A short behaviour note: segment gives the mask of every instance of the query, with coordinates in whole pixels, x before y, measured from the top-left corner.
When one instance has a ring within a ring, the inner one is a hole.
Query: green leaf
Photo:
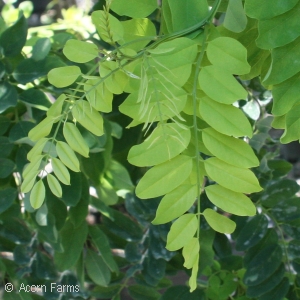
[[[70,220],[65,223],[65,224],[60,232],[61,240],[64,252],[60,253],[55,251],[54,258],[55,263],[60,271],[68,270],[74,266],[79,258],[82,251],[83,246],[86,240],[88,229],[86,222],[82,222],[80,226],[75,228],[72,224]]]
[[[72,123],[68,122],[67,121],[64,125],[63,129],[63,133],[66,140],[68,144],[72,149],[85,157],[88,157],[89,149],[89,148],[81,134],[77,127]]]
[[[32,189],[30,196],[30,203],[31,205],[34,209],[38,209],[43,204],[45,197],[45,187],[43,181],[40,179],[34,186]]]
[[[27,159],[32,162],[34,159],[35,161],[36,156],[41,155],[42,152],[45,146],[48,141],[48,139],[47,138],[43,138],[39,140],[27,154]]]
[[[9,187],[2,190],[0,190],[0,214],[7,210],[14,202],[17,196],[17,191],[15,188]]]
[[[256,214],[256,207],[248,197],[241,193],[238,193],[227,189],[219,185],[212,185],[205,188],[206,193],[210,201],[215,205],[225,211],[236,215],[245,216],[252,216]]]
[[[190,0],[189,2],[185,1],[180,1],[180,2],[172,0],[167,0],[168,10],[164,5],[163,10],[164,14],[170,11],[171,16],[171,20],[165,20],[170,23],[166,25],[170,29],[168,33],[176,32],[180,31],[197,24],[203,20],[207,17],[208,11],[208,5],[206,0],[196,1],[198,0]]]
[[[298,97],[300,90],[299,85],[300,87],[300,73],[297,73],[296,75],[285,81],[279,84],[274,86],[272,90],[273,100],[272,114],[276,116],[281,116],[287,113],[294,105],[295,104],[299,103],[299,99]]]
[[[285,1],[277,0],[266,0],[262,2],[263,1],[257,0],[246,0],[245,3],[245,8],[246,12],[249,17],[258,19],[262,20],[266,19],[270,19],[277,16],[285,13],[286,12],[290,10],[297,4],[298,0],[289,0]]]
[[[195,214],[185,214],[180,217],[173,223],[167,236],[167,243],[166,248],[170,251],[175,251],[183,247],[188,244],[195,234],[197,230],[198,226],[198,220]]]
[[[244,251],[258,244],[265,236],[267,232],[268,228],[268,220],[265,215],[261,214],[250,219],[240,231],[238,236],[236,240],[236,249],[239,251]]]
[[[49,187],[53,194],[59,198],[63,197],[62,196],[62,189],[60,184],[56,178],[53,175],[49,174],[47,176],[47,180]]]
[[[15,56],[20,53],[22,49],[25,44],[27,36],[27,21],[23,14],[22,14],[15,24],[8,28],[3,32],[2,33],[0,37],[0,45],[3,50],[3,54],[7,57],[10,57]]]
[[[247,24],[247,18],[244,9],[243,4],[241,0],[229,0],[229,1],[224,21],[224,27],[232,31],[237,33],[241,32],[246,28]]]
[[[106,286],[109,284],[111,277],[110,271],[104,262],[101,256],[98,255],[94,252],[89,249],[88,248],[87,253],[85,260],[85,265],[87,273],[92,280],[98,285],[102,286]]]
[[[186,149],[190,141],[191,137],[191,133],[187,128],[183,128],[175,123],[171,123],[167,124],[159,124],[154,130],[150,136],[142,143],[131,148],[128,155],[128,161],[132,164],[138,166],[151,166],[159,164],[167,161],[173,158],[179,154]]]
[[[36,43],[33,47],[32,51],[32,55],[31,58],[36,61],[44,60],[49,53],[51,49],[51,42],[49,38],[39,38]]]
[[[49,135],[51,131],[54,121],[52,117],[47,117],[32,129],[29,131],[28,136],[32,141],[37,141],[40,139]]]
[[[288,299],[286,298],[282,298],[287,294],[290,287],[290,283],[288,278],[286,277],[284,277],[280,283],[274,287],[274,289],[260,297],[260,300],[273,300]]]
[[[156,216],[152,223],[156,225],[159,224],[163,224],[169,222],[185,213],[192,206],[196,199],[197,195],[197,189],[195,185],[185,184],[179,186],[164,196],[159,205],[156,212]]]
[[[199,267],[199,256],[197,256],[197,259],[195,263],[192,268],[192,272],[191,276],[189,280],[190,292],[191,293],[196,290],[197,286],[198,271]]]
[[[300,110],[300,103],[296,105],[287,113],[285,120],[286,124],[285,133],[282,135],[280,139],[281,143],[286,144],[291,142],[295,140],[299,140],[300,138],[300,130],[299,132],[300,122],[299,116]]]
[[[259,166],[259,161],[255,155],[251,147],[247,143],[242,140],[227,136],[220,133],[211,128],[207,128],[202,131],[202,136],[204,144],[209,151],[218,158],[230,164],[240,167],[248,168],[253,167]]]
[[[219,37],[209,42],[207,48],[207,54],[208,58],[212,64],[221,68],[229,71],[230,73],[240,75],[249,73],[251,68],[247,61],[247,49],[238,41],[232,38],[228,37]]]
[[[259,35],[258,39],[256,41],[257,46],[263,49],[270,49],[283,46],[295,40],[299,35],[300,25],[298,21],[298,17],[300,12],[300,3],[298,3],[293,9],[285,13],[268,20],[262,20],[258,23]]]
[[[51,161],[51,163],[54,173],[59,180],[66,185],[70,185],[70,174],[68,170],[65,166],[60,160],[56,158],[52,158]]]
[[[106,85],[100,77],[98,78],[100,79],[93,79],[87,80],[84,86],[84,90],[86,91],[86,97],[89,102],[91,105],[93,107],[97,110],[103,112],[111,112],[112,110],[113,93],[108,89]]]
[[[143,285],[139,285],[135,284],[136,285],[130,285],[128,289],[128,291],[133,300],[159,300],[161,295],[155,288]]]
[[[109,43],[113,43],[122,40],[123,36],[123,28],[121,22],[115,17],[109,13],[105,11],[101,10],[102,11],[98,10],[99,11],[94,11],[91,16],[92,17],[92,21],[94,24],[101,39],[106,42]],[[128,7],[128,5],[126,2],[126,6]],[[132,6],[130,6],[130,9],[132,9]]]
[[[156,34],[156,30],[154,25],[151,21],[150,19],[146,18],[140,19],[142,18],[135,18],[133,19],[121,22],[122,25],[124,30],[123,40],[122,40],[121,44],[125,44],[133,41],[135,42],[130,45],[130,48],[137,51],[145,47],[153,38]],[[149,39],[145,39],[145,37],[149,37]],[[138,39],[142,39],[139,42]]]
[[[188,269],[192,268],[199,259],[200,246],[199,241],[197,238],[192,238],[189,242],[189,243],[184,246],[182,252],[182,254],[185,260],[184,265],[184,267]]]
[[[128,190],[132,190],[134,185],[133,184],[131,180],[130,175],[125,167],[116,161],[115,160],[111,160],[105,175],[109,181],[113,184],[113,187],[117,190],[127,189]]]
[[[73,207],[77,205],[80,200],[82,196],[83,187],[83,183],[82,174],[81,174],[77,172],[70,171],[70,184],[68,185],[62,185],[62,196],[61,200],[65,203],[66,206],[71,206]]]
[[[236,192],[245,193],[249,193],[258,192],[262,190],[261,186],[260,186],[258,181],[254,174],[248,169],[236,167],[228,164],[214,157],[207,159],[204,163],[206,171],[209,177],[224,187]]]
[[[183,155],[179,155],[169,161],[156,166],[147,171],[143,178],[139,182],[136,188],[136,193],[138,197],[144,199],[157,197],[165,194],[173,190],[187,179],[190,174],[192,170],[192,160],[190,157]]]
[[[58,155],[60,159],[67,167],[75,172],[79,172],[80,170],[79,161],[76,155],[69,145],[68,144],[64,142],[58,141],[56,144],[56,150]]]
[[[61,88],[66,87],[70,85],[75,82],[79,75],[81,75],[81,71],[79,67],[77,66],[68,66],[64,67],[61,67],[52,69],[48,74],[48,81],[53,85],[56,87]]]
[[[142,1],[134,0],[127,0],[126,3],[124,1],[120,0],[114,0],[111,5],[111,9],[119,15],[122,16],[124,15],[133,18],[141,18],[149,16],[156,8],[158,8],[156,0],[145,0],[141,2]]]
[[[85,63],[90,61],[98,57],[98,50],[97,46],[93,43],[81,41],[79,40],[71,39],[66,42],[66,43],[63,49],[63,52],[66,57],[70,60],[77,63]]]
[[[277,244],[271,244],[261,250],[251,261],[248,266],[244,275],[243,282],[248,286],[254,286],[260,284],[265,280],[269,278],[278,268],[281,264],[283,255],[281,247]]]
[[[300,36],[294,41],[284,46],[276,48],[272,50],[272,64],[270,69],[267,74],[263,80],[263,84],[269,85],[273,85],[281,83],[286,80],[290,78],[296,74],[300,71],[300,60],[295,59],[300,51]]]
[[[108,238],[106,236],[98,227],[94,226],[90,226],[89,229],[89,233],[91,236],[94,243],[98,249],[104,261],[107,266],[111,271],[112,272],[118,273],[119,271],[118,266],[114,260],[112,255],[110,246]]]
[[[1,98],[0,107],[0,113],[1,113],[7,109],[7,108],[16,106],[17,105],[18,95],[16,88],[14,86],[7,82],[1,82],[0,85],[0,100]]]
[[[236,226],[235,222],[224,216],[209,208],[208,208],[204,210],[203,214],[208,224],[216,231],[221,233],[225,233],[229,234],[233,232],[235,230]]]
[[[232,75],[230,72],[218,66],[210,65],[212,66],[207,66],[201,69],[199,76],[199,83],[202,90],[212,99],[220,103],[227,104],[231,104],[238,100],[247,99],[247,92],[238,82]]]
[[[79,100],[78,100],[72,110],[73,117],[84,127],[91,132],[97,136],[99,136],[103,135],[103,119],[101,115],[92,107],[90,105],[87,101]]]
[[[14,170],[15,168],[15,164],[12,160],[4,158],[0,158],[0,178],[5,178],[9,176]]]
[[[47,116],[49,117],[53,117],[55,118],[61,115],[64,102],[67,98],[65,94],[61,94],[51,106],[48,110],[47,112]]]

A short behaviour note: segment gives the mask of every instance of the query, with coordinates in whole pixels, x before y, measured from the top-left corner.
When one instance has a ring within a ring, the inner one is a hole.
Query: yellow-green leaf
[[[251,125],[249,121],[243,112],[238,108],[231,105],[227,105],[219,103],[207,97],[203,97],[200,101],[200,113],[205,122],[221,133],[231,136],[239,137],[244,136],[252,137],[252,129]]]
[[[83,138],[80,132],[76,126],[72,123],[68,122],[64,124],[63,131],[64,136],[67,142],[72,149],[80,154],[85,157],[89,157],[89,148],[87,144]]]
[[[248,169],[237,167],[226,163],[222,161],[215,157],[207,159],[204,163],[205,167],[207,173],[210,178],[226,188],[237,192],[244,193],[249,193],[258,192],[262,190],[261,186],[260,186],[258,181],[253,172]]]
[[[59,142],[56,143],[56,150],[59,157],[62,163],[64,163],[67,167],[75,172],[79,172],[80,170],[79,161],[76,155],[72,149],[67,143],[59,141]]]
[[[195,185],[188,184],[184,184],[179,186],[169,193],[164,196],[159,205],[156,212],[156,216],[152,223],[156,225],[159,224],[163,224],[169,222],[185,213],[192,206],[196,199],[197,194],[197,190]]]
[[[199,77],[199,83],[202,90],[212,99],[220,103],[229,104],[233,104],[236,100],[247,99],[247,92],[238,82],[229,71],[225,70],[222,68],[217,66],[211,65],[212,66],[207,66],[203,68],[200,72]]]
[[[183,247],[182,254],[183,256],[185,261],[184,263],[184,267],[188,269],[192,268],[195,264],[199,258],[200,245],[199,242],[198,238],[193,238]]]
[[[26,178],[28,174],[32,172],[33,171],[37,172],[38,171],[41,164],[41,162],[44,156],[42,155],[36,155],[29,164],[27,164],[25,169],[24,169],[22,174],[24,178]]]
[[[35,182],[36,178],[37,174],[38,176],[39,171],[34,170],[26,174],[26,177],[22,183],[21,188],[21,192],[24,193],[28,193],[32,188]]]
[[[218,132],[211,128],[207,128],[203,130],[202,136],[205,147],[215,156],[224,161],[235,166],[247,168],[259,166],[259,161],[253,151],[251,147],[245,141],[224,135]]]
[[[184,155],[180,155],[167,162],[157,165],[146,172],[146,173],[143,177],[139,182],[136,188],[136,195],[142,199],[158,197],[163,195],[173,190],[187,179],[190,174],[192,170],[192,158]]]
[[[241,216],[254,216],[256,213],[256,208],[252,201],[248,197],[241,193],[235,192],[231,190],[225,188],[219,185],[211,185],[205,188],[206,193],[209,199],[212,203],[226,212]]]
[[[221,233],[225,233],[230,234],[234,231],[236,226],[235,222],[224,216],[209,208],[208,208],[204,210],[203,214],[208,224],[216,231]]]
[[[59,182],[53,175],[49,174],[47,176],[47,181],[50,189],[53,194],[59,198],[63,197],[62,196],[62,190],[61,186]]]
[[[235,74],[239,75],[246,74],[250,71],[251,68],[247,61],[247,50],[240,42],[235,39],[228,37],[219,37],[209,42],[207,48],[207,54],[208,58],[212,64],[229,71],[231,74]]]
[[[74,62],[81,63],[85,63],[90,61],[98,56],[98,50],[97,46],[93,43],[77,40],[73,39],[69,39],[66,43],[63,49],[63,52],[66,57],[70,60]]]
[[[32,162],[35,158],[36,156],[41,154],[48,140],[47,138],[43,138],[39,140],[38,141],[34,146],[28,153],[27,155],[27,159]]]
[[[48,109],[47,114],[48,117],[53,116],[51,117],[56,117],[61,115],[62,109],[64,102],[66,99],[67,98],[65,94],[61,94],[52,105],[52,106]]]
[[[30,197],[30,202],[31,206],[35,209],[37,209],[42,206],[43,203],[45,198],[45,187],[43,181],[40,179],[34,186],[31,192]]]
[[[128,161],[132,164],[138,166],[151,166],[159,164],[171,159],[181,153],[188,145],[190,141],[191,136],[189,128],[183,128],[179,126],[175,123],[170,123],[168,124],[161,124],[157,126],[149,137],[142,143],[131,148],[128,155]]]
[[[197,230],[198,226],[198,222],[197,218],[195,214],[185,214],[177,219],[172,225],[169,232],[167,236],[167,243],[166,248],[170,251],[175,251],[183,247],[188,244],[195,234]]]
[[[61,67],[52,69],[48,74],[48,81],[53,85],[58,88],[61,88],[66,87],[70,85],[75,82],[78,77],[81,73],[80,67],[76,66],[64,66],[66,67]]]
[[[191,276],[189,280],[190,292],[192,293],[195,289],[196,291],[197,285],[198,287],[197,280],[198,276],[199,260],[199,255],[198,255],[196,260],[195,263],[192,268],[192,272]]]
[[[103,119],[101,115],[86,101],[80,100],[78,100],[74,106],[72,110],[73,117],[84,127],[91,132],[97,136],[99,136],[103,135]]]
[[[68,170],[64,164],[58,159],[56,158],[52,158],[51,163],[53,170],[56,176],[60,181],[66,185],[70,185],[70,175]]]
[[[44,120],[39,123],[39,124],[29,131],[28,136],[32,141],[37,141],[42,138],[48,135],[51,131],[54,121],[52,117],[46,117]]]

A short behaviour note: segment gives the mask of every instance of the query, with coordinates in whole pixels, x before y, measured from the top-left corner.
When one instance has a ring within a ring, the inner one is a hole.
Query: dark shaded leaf
[[[24,102],[30,106],[34,107],[41,110],[47,111],[48,109],[51,105],[51,103],[47,97],[42,91],[37,89],[32,88],[27,90],[26,90],[19,95],[20,99],[20,100]]]
[[[190,293],[188,286],[178,285],[177,286],[173,286],[166,290],[166,291],[160,299],[161,300],[170,300],[168,299],[177,300],[205,300],[206,298],[204,292],[198,289],[196,290],[192,293]]]
[[[236,249],[239,251],[247,250],[247,249],[256,245],[259,241],[263,239],[267,231],[268,227],[268,219],[264,216],[266,215],[260,214],[262,215],[257,215],[251,219],[248,223],[246,223],[244,227],[240,232],[237,238],[236,243]]]
[[[139,285],[133,285],[128,288],[128,289],[130,296],[135,300],[156,300],[160,298],[160,293],[159,293],[153,288],[145,286]]]
[[[81,197],[82,193],[82,180],[81,175],[80,173],[69,170],[70,176],[70,185],[65,185],[63,184],[61,185],[62,189],[62,195],[61,199],[66,205],[67,206],[76,206],[78,203]]]
[[[9,83],[7,82],[1,82],[0,85],[0,100],[1,98],[0,107],[0,113],[1,113],[7,109],[7,108],[16,106],[18,97],[18,94],[16,88]]]
[[[27,121],[20,121],[12,127],[11,131],[10,129],[9,138],[10,142],[15,143],[15,142],[19,142],[21,143],[25,141],[25,140],[29,140],[28,135],[29,131],[36,125],[34,123]]]
[[[273,290],[265,294],[258,299],[260,300],[280,300],[284,298],[284,297],[287,293],[289,289],[289,285],[290,286],[288,278],[285,277],[281,282],[281,283],[276,286],[275,286]]]
[[[15,165],[13,161],[9,159],[4,158],[0,158],[0,178],[5,178],[11,174],[14,170],[15,169]]]
[[[243,281],[246,285],[251,286],[257,285],[261,283],[270,277],[278,268],[281,263],[283,254],[280,246],[276,244],[277,245],[270,245],[261,250],[251,261],[249,264],[243,279]]]
[[[22,49],[25,44],[27,35],[27,21],[23,14],[21,16],[17,21],[17,22],[10,27],[5,30],[0,37],[0,47],[2,47],[4,55],[8,57],[14,56],[21,52]]]
[[[10,207],[13,203],[17,196],[17,190],[14,188],[8,187],[10,188],[3,189],[5,190],[0,190],[0,214],[2,213]]]

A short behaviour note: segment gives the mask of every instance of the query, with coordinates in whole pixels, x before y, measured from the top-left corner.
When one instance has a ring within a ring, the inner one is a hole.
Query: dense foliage
[[[278,158],[279,141],[269,135],[271,127],[284,130],[280,143],[299,140],[300,35],[298,18],[300,1],[259,0],[195,0],[185,1],[163,0],[160,7],[155,0],[115,0],[97,3],[90,17],[73,8],[64,12],[59,24],[29,29],[23,12],[5,6],[0,24],[0,220],[1,279],[3,287],[13,283],[14,291],[4,292],[3,299],[121,299],[125,289],[133,299],[257,299],[261,300],[300,299],[300,207],[297,182],[287,177],[292,165]],[[180,270],[188,275],[188,285],[173,285],[171,279]]]

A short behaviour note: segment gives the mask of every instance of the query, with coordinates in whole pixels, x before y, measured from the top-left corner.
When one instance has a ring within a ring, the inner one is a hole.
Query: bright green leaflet
[[[141,2],[142,1],[136,0],[129,0],[125,2],[121,0],[114,0],[111,5],[111,9],[120,15],[125,15],[134,18],[141,18],[146,17],[152,13],[157,7],[157,1],[155,0],[145,0]]]
[[[166,248],[171,251],[174,251],[179,249],[185,246],[193,237],[196,232],[198,226],[198,222],[195,214],[185,214],[178,218],[172,225],[167,237],[167,243]]]
[[[96,45],[92,43],[76,40],[71,39],[67,41],[63,49],[63,52],[66,57],[70,60],[74,62],[81,63],[85,63],[94,59],[99,56],[98,55],[98,49]]]
[[[58,155],[60,159],[67,167],[75,172],[80,172],[79,161],[71,147],[66,143],[60,141],[56,143],[56,150]]]
[[[247,143],[242,140],[227,136],[220,133],[211,128],[207,128],[203,130],[202,136],[204,144],[209,151],[215,156],[224,161],[230,164],[240,167],[249,168],[258,166],[259,162],[252,149]]]
[[[220,37],[208,42],[207,53],[208,58],[212,64],[221,68],[229,71],[230,73],[239,75],[246,74],[250,72],[250,66],[247,61],[247,49],[240,43],[236,40],[232,38],[228,37]]]
[[[47,177],[47,181],[50,189],[53,194],[59,198],[63,197],[62,196],[62,190],[61,186],[59,182],[52,174],[48,174]]]
[[[55,68],[51,70],[48,74],[48,79],[50,83],[56,87],[61,88],[68,86],[75,82],[77,78],[81,75],[81,71],[79,67],[77,66],[67,66],[65,67]]]
[[[226,163],[214,157],[207,159],[204,163],[206,171],[209,177],[221,185],[227,188],[236,192],[245,193],[249,193],[258,192],[262,190],[256,177],[250,170],[233,166]]]
[[[192,158],[184,155],[180,155],[167,162],[157,165],[149,170],[143,177],[139,182],[136,188],[136,193],[141,199],[152,198],[156,197],[161,196],[173,190],[187,179],[190,174],[192,170]]]
[[[224,21],[224,26],[228,29],[232,31],[237,33],[241,32],[246,28],[247,24],[247,18],[244,10],[242,1],[240,0],[229,0],[229,2],[226,13]]]
[[[201,69],[199,76],[199,83],[202,90],[212,99],[220,103],[227,104],[231,104],[238,100],[247,98],[247,93],[245,89],[239,84],[229,71],[225,70],[218,66],[208,66]]]
[[[262,19],[260,20],[269,19],[275,17],[284,13],[290,10],[297,4],[298,0],[288,0],[284,1],[278,0],[267,0],[263,1],[257,0],[246,0],[245,3],[245,9],[248,16],[253,18]]]
[[[295,40],[300,34],[299,32],[300,28],[299,20],[300,6],[299,2],[293,9],[284,14],[278,16],[274,18],[266,20],[261,20],[258,24],[259,36],[256,42],[259,47],[263,49],[269,49],[278,47],[283,46]]]
[[[206,193],[211,202],[218,207],[225,211],[236,215],[245,216],[251,216],[255,215],[256,211],[256,207],[248,197],[241,193],[238,193],[231,190],[225,188],[219,185],[212,185],[205,188]]]
[[[236,224],[231,220],[213,210],[209,208],[207,208],[203,213],[204,216],[209,225],[216,231],[221,233],[225,233],[229,234],[233,232],[235,230]]]
[[[60,160],[56,158],[52,158],[51,161],[51,163],[54,173],[56,176],[62,183],[66,185],[70,185],[70,175],[68,170],[65,166]]]
[[[300,139],[300,134],[299,130],[300,126],[300,121],[299,117],[300,109],[300,104],[296,104],[287,114],[285,120],[286,125],[286,129],[280,140],[281,140],[281,142],[285,144],[290,142],[296,140]]]
[[[44,184],[42,180],[39,180],[34,186],[32,189],[30,196],[30,203],[33,208],[37,209],[42,206],[43,203],[45,198],[45,188]]]
[[[28,135],[29,138],[33,141],[37,141],[42,138],[48,136],[52,128],[54,121],[52,117],[47,117],[35,127],[32,129],[30,131]]]
[[[197,194],[196,187],[195,185],[187,184],[183,184],[164,196],[160,203],[156,212],[156,216],[152,223],[156,225],[157,224],[163,224],[169,222],[185,213],[193,204],[195,202]]]
[[[233,106],[222,104],[215,101],[207,97],[203,97],[205,98],[201,98],[199,110],[202,117],[207,123],[217,131],[226,135],[238,137],[245,136],[252,137],[252,129],[248,119],[241,110]]]
[[[192,268],[199,259],[199,255],[200,247],[199,240],[196,238],[192,238],[189,242],[189,243],[184,246],[182,252],[182,254],[185,260],[184,265],[184,267],[188,269]]]
[[[182,152],[188,145],[190,141],[191,136],[190,132],[187,128],[181,127],[174,123],[167,124],[159,124],[152,133],[142,144],[134,146],[130,149],[128,156],[128,161],[132,164],[139,166],[151,166],[159,164],[167,161],[173,158]]]

